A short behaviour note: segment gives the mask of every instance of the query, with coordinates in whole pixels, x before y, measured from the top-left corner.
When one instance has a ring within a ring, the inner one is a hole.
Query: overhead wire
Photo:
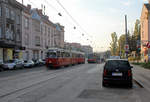
[[[62,9],[65,9],[65,13],[66,11],[68,16],[69,15],[69,16],[74,23],[79,26],[81,25],[72,17],[69,13],[63,6],[59,1],[56,2],[60,4],[58,5],[62,5],[60,6],[64,8]],[[45,2],[46,3],[51,7],[57,12],[60,12],[46,0],[44,0]],[[68,20],[67,20],[72,26],[73,24],[73,28],[74,30],[78,29],[76,26],[75,27],[73,23],[72,23]],[[79,30],[78,30],[82,35],[82,37],[86,35],[84,34]],[[65,17],[64,16],[64,18],[65,18]],[[80,28],[81,28],[82,27],[80,27]]]
[[[70,17],[74,23],[85,33],[83,33],[80,30],[78,30],[82,34],[82,38],[84,36],[85,37],[87,35],[90,36],[91,39],[92,36],[88,34],[77,21],[71,15],[66,9],[58,0],[56,0],[58,4],[63,8],[63,10],[66,12],[67,15]],[[50,4],[47,0],[44,0],[46,4],[47,3],[49,6],[50,7],[58,13],[59,16],[62,16],[62,13],[59,12],[54,6]],[[73,29],[77,30],[76,29],[79,29],[76,26],[74,26],[74,24],[70,22],[69,22],[69,19],[68,22],[73,25]],[[32,4],[36,7],[38,8],[38,6],[32,2],[32,1],[28,0]],[[89,38],[86,39],[85,40],[87,40],[88,42],[90,42],[90,43],[94,43],[95,46],[95,43],[92,41],[89,40]],[[93,44],[92,44],[93,45]]]
[[[85,31],[82,27],[71,15],[67,10],[59,1],[60,0],[56,0],[56,1],[63,9],[72,20],[82,29],[85,33],[91,37],[93,37]]]

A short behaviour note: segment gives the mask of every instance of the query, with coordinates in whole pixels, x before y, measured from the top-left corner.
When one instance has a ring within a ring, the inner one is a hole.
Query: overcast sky
[[[110,44],[111,40],[111,36],[110,36],[112,32],[117,32],[118,37],[119,36],[124,33],[124,15],[127,14],[128,16],[128,29],[132,32],[133,30],[135,21],[140,18],[142,8],[143,4],[147,2],[147,0],[59,0],[60,2],[67,10],[75,20],[79,23],[81,27],[80,27],[73,22],[56,1],[57,0],[24,0],[24,4],[27,5],[27,4],[31,4],[33,8],[41,8],[41,4],[45,5],[46,9],[45,13],[49,16],[51,21],[55,23],[55,22],[59,22],[63,25],[65,26],[65,41],[70,42],[77,42],[83,44],[90,45],[95,48],[93,49],[96,51],[103,51],[107,50]],[[59,12],[61,12],[63,16],[61,17],[56,14]],[[76,29],[73,29],[74,26],[76,26]],[[23,0],[16,0],[20,2]],[[48,1],[50,3],[48,3],[44,1]],[[83,37],[82,33],[83,34],[85,35]]]

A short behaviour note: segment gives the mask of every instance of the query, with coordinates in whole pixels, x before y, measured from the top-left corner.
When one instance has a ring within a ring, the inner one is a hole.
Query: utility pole
[[[125,15],[125,34],[126,38],[125,43],[125,48],[126,58],[128,58],[128,52],[129,48],[127,35],[127,15]]]

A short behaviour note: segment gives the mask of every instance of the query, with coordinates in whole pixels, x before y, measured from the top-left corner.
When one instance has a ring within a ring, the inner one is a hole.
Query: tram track
[[[32,87],[40,84],[48,81],[55,78],[65,74],[66,73],[77,70],[78,69],[84,66],[82,65],[77,65],[80,67],[74,66],[71,68],[65,68],[57,70],[54,71],[56,72],[44,74],[46,76],[39,76],[37,77],[42,77],[44,78],[36,82],[29,85],[27,85],[24,87],[13,90],[2,95],[0,95],[0,99],[10,95],[13,94],[17,93],[18,92]],[[75,67],[77,68],[74,68]]]

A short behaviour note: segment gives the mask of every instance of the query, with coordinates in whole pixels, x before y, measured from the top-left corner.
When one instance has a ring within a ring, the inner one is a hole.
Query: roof
[[[144,4],[145,6],[148,10],[149,12],[150,10],[150,4]]]

